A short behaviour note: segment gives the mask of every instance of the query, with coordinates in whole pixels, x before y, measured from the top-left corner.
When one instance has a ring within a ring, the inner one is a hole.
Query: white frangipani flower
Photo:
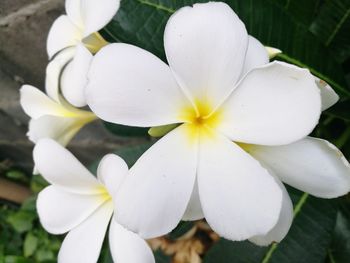
[[[50,59],[60,51],[68,47],[76,46],[84,40],[86,41],[86,46],[93,52],[97,52],[101,46],[108,44],[97,32],[109,23],[118,10],[119,6],[120,0],[66,0],[65,5],[67,15],[62,15],[58,18],[55,21],[50,29],[47,41],[47,51]]]
[[[77,107],[82,107],[86,105],[84,94],[84,90],[87,80],[86,78],[92,56],[91,52],[96,53],[102,47],[108,44],[97,31],[104,27],[113,17],[116,13],[119,7],[119,0],[104,0],[100,1],[92,0],[66,0],[66,9],[67,15],[62,15],[53,23],[48,36],[47,45],[47,49],[50,59],[53,58],[50,64],[54,64],[56,66],[49,66],[47,70],[54,70],[62,76],[61,85],[62,94],[68,102]],[[63,61],[59,56],[61,52],[65,53]]]
[[[119,157],[113,154],[106,155],[100,163],[97,173],[97,178],[92,175],[71,153],[51,139],[42,139],[36,145],[33,153],[36,166],[45,179],[51,184],[39,193],[37,201],[37,209],[41,223],[46,230],[53,234],[62,234],[68,232],[62,244],[58,257],[58,263],[97,263],[105,235],[114,209],[112,200],[118,192],[128,173],[128,168],[125,162]],[[112,256],[115,262],[140,263],[155,263],[152,251],[144,240],[133,232],[129,231],[115,220],[112,219],[109,232],[109,242]]]
[[[58,102],[49,97],[38,89],[29,85],[24,85],[20,91],[20,102],[23,109],[27,115],[31,117],[29,124],[29,130],[27,134],[29,138],[32,142],[37,143],[39,139],[46,138],[52,138],[65,147],[69,142],[82,127],[91,122],[97,119],[96,115],[91,112],[78,109],[70,105],[61,98]]]
[[[133,126],[147,127],[174,124],[179,125],[156,143],[136,162],[117,197],[120,202],[116,219],[146,238],[162,235],[173,229],[181,219],[190,220],[200,219],[204,216],[212,228],[223,237],[233,240],[249,239],[259,244],[280,241],[288,230],[292,217],[292,204],[281,180],[301,189],[326,197],[334,197],[347,193],[350,188],[350,177],[348,165],[340,154],[330,147],[306,137],[318,123],[321,111],[321,100],[320,91],[309,71],[283,62],[268,63],[268,56],[264,47],[262,54],[254,41],[249,41],[245,26],[227,4],[209,2],[179,9],[169,20],[166,26],[164,37],[165,50],[169,66],[147,51],[127,44],[112,44],[104,48],[94,57],[89,73],[89,83],[86,90],[87,101],[93,112],[106,121]],[[295,176],[295,167],[291,166],[281,158],[277,161],[280,166],[268,161],[273,161],[277,147],[283,147],[284,155],[290,157],[301,172]],[[254,158],[258,153],[247,154],[253,150],[248,145],[265,145],[272,153],[260,162]],[[294,151],[300,144],[304,152],[297,156]],[[306,152],[318,154],[309,158]],[[289,143],[292,148],[290,153],[286,150]],[[323,161],[321,166],[314,163],[318,160]],[[318,169],[326,169],[329,173],[323,171],[319,174]]]

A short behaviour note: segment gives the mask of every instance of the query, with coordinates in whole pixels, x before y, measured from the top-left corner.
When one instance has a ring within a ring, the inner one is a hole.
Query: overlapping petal
[[[80,262],[89,263],[96,263],[99,257],[104,238],[107,230],[108,224],[111,218],[113,211],[113,206],[112,202],[106,202],[81,224],[69,232],[65,238],[60,249],[58,257],[58,263],[76,263]],[[122,250],[121,246],[119,249]]]
[[[67,192],[56,186],[49,186],[40,192],[37,201],[37,209],[41,223],[46,230],[53,234],[62,234],[68,231],[82,223],[85,220],[103,203],[103,196],[95,195],[85,195]],[[72,177],[75,175],[69,175]]]
[[[156,237],[170,232],[178,223],[181,219],[185,211],[191,195],[195,181],[197,162],[197,141],[195,140],[188,144],[188,131],[186,126],[182,125],[165,136],[141,156],[134,166],[130,170],[130,174],[125,181],[117,194],[116,201],[117,212],[115,216],[118,222],[134,232],[139,233],[141,237],[146,238]]]
[[[207,221],[214,231],[223,237],[232,240],[244,240],[257,235],[266,235],[276,224],[279,217],[282,205],[282,192],[281,188],[272,176],[255,160],[250,155],[243,151],[240,147],[223,136],[212,134],[211,139],[201,135],[200,145],[198,171],[198,176],[199,194],[204,214]]]
[[[114,220],[113,219],[110,226],[109,235],[109,243],[111,252],[114,262],[141,263],[139,262],[148,263],[154,263],[155,261],[153,254],[150,248],[145,241],[136,234],[126,229]]]
[[[31,142],[37,143],[41,139],[45,138],[49,138],[53,139],[63,146],[66,146],[71,140],[80,130],[88,121],[81,120],[74,118],[69,118],[62,116],[46,115],[36,119],[31,119],[29,122],[29,128],[27,134]]]
[[[119,8],[120,0],[98,0],[100,1],[92,0],[80,0],[81,4],[81,16],[83,21],[84,29],[83,33],[84,37],[85,37],[93,33],[98,31],[108,24],[116,13]]]
[[[89,81],[86,91],[86,99],[88,104],[95,114],[106,121],[133,126],[141,126],[145,127],[156,126],[180,122],[179,115],[181,110],[188,102],[176,83],[168,66],[159,59],[150,53],[137,47],[125,44],[118,43],[109,45],[104,48],[94,57],[89,73]]]
[[[269,55],[266,49],[262,43],[255,38],[249,35],[248,40],[248,47],[246,55],[242,73],[241,76],[242,77],[251,70],[255,68],[263,65],[269,63]]]
[[[272,147],[253,145],[245,147],[249,153],[256,158],[272,169],[277,176],[284,182],[296,188],[316,196],[324,198],[334,198],[345,194],[350,191],[350,167],[348,162],[339,150],[335,146],[324,140],[310,137],[306,138],[291,144],[282,146],[274,146]]]
[[[167,24],[164,35],[164,44],[168,62],[178,81],[182,88],[191,94],[193,100],[204,101],[208,101],[214,107],[225,98],[233,88],[241,73],[248,43],[248,36],[244,24],[227,4],[221,3],[210,2],[205,4],[196,4],[192,7],[186,7],[182,8],[172,15]]]
[[[322,109],[323,111],[326,110],[332,106],[339,100],[339,96],[337,94],[332,88],[329,84],[322,80],[316,77],[315,76],[315,81],[321,92],[322,104]]]
[[[36,145],[33,152],[34,161],[37,168],[43,177],[52,184],[73,193],[92,194],[101,194],[101,185],[98,181],[75,157],[66,149],[51,139],[41,139]]]
[[[68,47],[70,48],[66,48],[58,53],[55,57],[48,65],[46,68],[46,70],[45,87],[47,95],[53,99],[58,102],[60,101],[60,95],[61,75],[63,70],[67,65],[73,58],[77,49],[74,47]]]
[[[82,33],[80,29],[74,24],[72,22],[66,15],[62,15],[56,19],[51,28],[48,35],[47,44],[47,52],[50,59],[57,53],[65,48],[69,47],[74,46],[79,43],[82,39]]]
[[[100,162],[97,171],[97,176],[100,182],[107,188],[109,193],[113,196],[115,195],[122,184],[126,178],[128,171],[128,167],[124,160],[118,156],[114,154],[109,154],[105,156]]]
[[[87,84],[87,76],[88,72],[93,56],[82,44],[78,44],[76,48],[76,52],[73,59],[65,68],[62,75],[61,84],[62,93],[65,98],[69,102],[73,105],[77,107],[82,107],[86,105],[85,94],[85,88]]]
[[[67,110],[59,104],[58,104],[41,91],[33,86],[27,85],[23,85],[20,91],[20,102],[22,107],[26,114],[32,118],[37,118],[41,117],[45,115],[63,116],[69,113]]]
[[[191,197],[185,212],[183,216],[182,220],[186,220],[190,221],[197,220],[204,218],[204,216],[200,201],[198,189],[198,182],[196,181],[192,192]]]
[[[321,101],[320,92],[315,83],[314,77],[310,74],[308,70],[299,68],[295,66],[281,62],[273,62],[253,70],[239,83],[237,87],[227,100],[220,108],[223,116],[218,128],[222,132],[234,141],[257,144],[268,145],[279,145],[291,143],[307,136],[314,128],[317,124],[321,113]]]
[[[255,237],[248,239],[252,242],[260,246],[265,246],[269,245],[273,242],[280,242],[287,234],[291,226],[293,218],[293,205],[288,193],[282,183],[277,180],[276,181],[280,185],[283,194],[282,199],[282,206],[277,224],[265,235]]]

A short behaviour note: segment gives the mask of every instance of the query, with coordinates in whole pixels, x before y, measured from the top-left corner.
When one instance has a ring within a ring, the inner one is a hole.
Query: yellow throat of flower
[[[105,186],[102,185],[98,187],[98,191],[99,195],[98,193],[99,198],[101,198],[101,202],[105,202],[111,200],[112,198],[107,189]]]
[[[199,135],[204,136],[208,138],[213,136],[213,131],[220,122],[222,116],[221,111],[214,108],[211,102],[205,101],[195,100],[194,106],[188,107],[183,108],[180,114],[181,117],[185,122],[188,128],[188,136],[191,141],[196,140]]]
[[[96,32],[83,39],[83,42],[86,48],[88,48],[90,52],[94,54],[98,52],[100,49],[109,44],[98,32]]]

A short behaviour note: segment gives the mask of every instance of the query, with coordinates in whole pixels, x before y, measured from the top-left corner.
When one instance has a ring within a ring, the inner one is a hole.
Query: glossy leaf
[[[128,137],[141,137],[139,136],[147,137],[148,135],[148,128],[146,128],[132,127],[123,125],[115,124],[107,122],[104,122],[104,126],[112,133],[116,135]]]
[[[312,32],[323,41],[324,44],[332,50],[334,54],[338,61],[342,62],[350,57],[350,39],[349,35],[350,29],[350,0],[333,0],[331,1],[325,1],[320,10],[319,14],[314,21],[310,27],[311,32]]]

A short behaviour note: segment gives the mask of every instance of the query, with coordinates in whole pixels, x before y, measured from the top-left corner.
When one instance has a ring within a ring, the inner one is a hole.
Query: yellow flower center
[[[191,141],[195,140],[198,137],[199,133],[208,137],[212,137],[213,133],[212,130],[218,125],[221,120],[222,115],[220,110],[215,110],[211,103],[206,101],[207,102],[199,101],[195,101],[195,107],[191,106],[192,107],[187,107],[182,110],[180,116],[185,122],[188,128],[188,134]]]
[[[102,185],[101,184],[98,188],[99,195],[98,193],[99,198],[101,198],[101,202],[104,202],[112,199],[112,198],[108,191],[106,187]]]

